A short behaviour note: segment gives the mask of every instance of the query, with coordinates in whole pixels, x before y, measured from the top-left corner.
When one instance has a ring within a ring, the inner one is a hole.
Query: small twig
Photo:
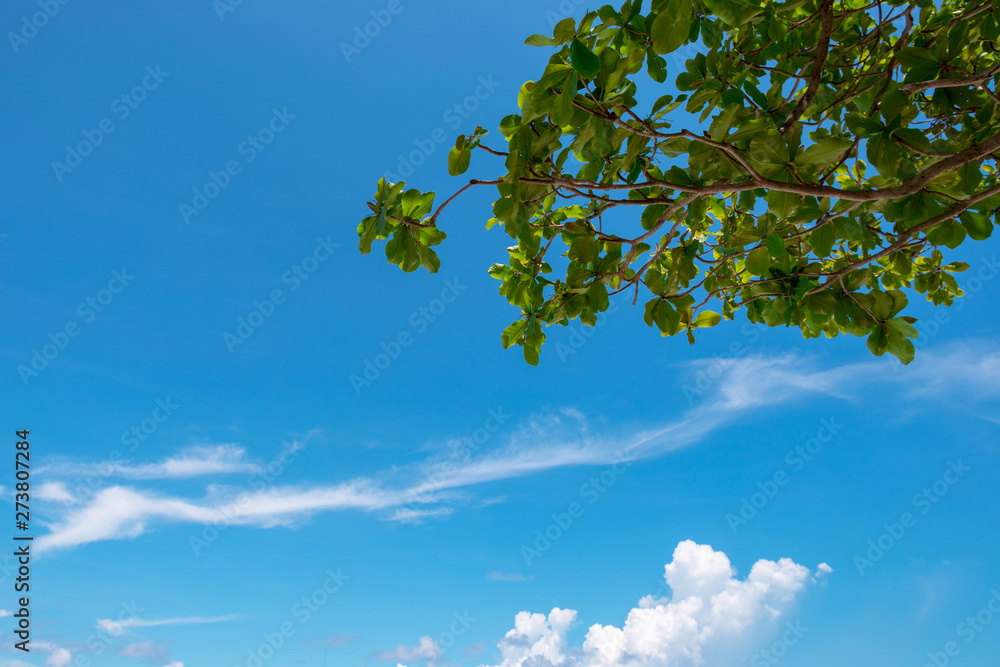
[[[433,226],[436,222],[436,220],[444,208],[460,195],[475,185],[497,185],[504,182],[500,180],[486,181],[472,179],[468,184],[459,190],[447,200],[441,204],[435,213],[429,218],[427,223],[422,226]]]

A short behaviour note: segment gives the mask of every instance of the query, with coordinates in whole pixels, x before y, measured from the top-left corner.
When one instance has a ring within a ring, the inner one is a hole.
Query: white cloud
[[[441,507],[430,509],[416,509],[405,507],[392,510],[391,514],[385,518],[391,521],[396,521],[402,523],[418,524],[429,518],[436,518],[453,514],[455,509],[447,507]]]
[[[169,651],[166,647],[151,640],[147,641],[131,643],[119,648],[116,654],[121,657],[144,659],[154,664],[163,665],[170,663],[170,656]]]
[[[429,636],[420,637],[418,644],[412,647],[402,644],[398,645],[394,651],[384,651],[371,654],[372,659],[386,662],[401,661],[422,661],[435,662],[443,658],[443,653],[435,641]]]
[[[73,658],[71,653],[68,649],[61,647],[54,643],[42,640],[34,640],[34,647],[43,651],[49,654],[45,661],[46,667],[66,667],[73,663]]]
[[[898,379],[906,382],[906,392],[912,396],[946,395],[951,397],[971,395],[979,399],[1000,396],[1000,352],[991,349],[995,344],[982,342],[978,344],[967,344],[953,346],[943,351],[934,353],[918,351],[916,360],[907,367],[900,367],[897,372]]]
[[[66,667],[72,663],[73,659],[70,651],[64,648],[57,648],[46,660],[46,665],[49,667]]]
[[[498,644],[503,661],[496,667],[720,667],[745,661],[753,649],[766,642],[779,619],[790,610],[810,579],[810,570],[786,558],[777,561],[761,560],[754,564],[746,578],[740,580],[726,555],[707,546],[684,540],[677,546],[671,563],[665,566],[665,580],[672,590],[671,599],[646,596],[628,614],[623,626],[592,624],[581,647],[568,648],[566,635],[578,617],[575,610],[555,608],[547,615],[520,611],[515,618],[515,625]]]
[[[361,477],[337,485],[306,488],[282,486],[242,494],[243,502],[236,503],[237,491],[209,487],[210,496],[200,500],[172,497],[122,486],[109,487],[95,494],[85,506],[66,511],[36,543],[40,552],[109,539],[131,539],[146,532],[154,521],[268,527],[297,524],[317,512],[353,509],[387,512],[387,519],[412,523],[453,513],[453,508],[439,503],[454,496],[456,490],[479,484],[571,466],[606,465],[617,460],[647,458],[695,444],[711,432],[740,417],[744,410],[793,399],[807,390],[828,393],[834,389],[836,372],[809,371],[801,360],[786,356],[776,359],[749,358],[735,361],[713,389],[715,399],[692,409],[665,426],[628,435],[594,436],[586,419],[577,410],[565,409],[556,414],[535,415],[518,429],[499,447],[476,456],[467,449],[436,455],[410,468],[395,468],[381,475],[382,483]],[[160,464],[129,468],[133,477],[188,473],[208,465],[243,465],[243,450],[229,445],[212,453],[203,448]]]
[[[102,477],[120,477],[141,480],[166,479],[182,479],[208,475],[258,472],[262,469],[260,465],[247,461],[245,457],[245,449],[235,444],[224,444],[220,445],[200,445],[187,448],[178,455],[155,463],[139,464],[134,465],[127,462],[114,462],[108,461],[96,464],[54,464],[40,469],[38,473],[46,473],[83,476],[96,474]]]
[[[117,636],[132,628],[143,627],[154,627],[168,625],[199,624],[208,624],[229,621],[239,619],[239,614],[214,617],[181,617],[162,619],[142,619],[133,617],[118,621],[107,619],[98,619],[96,623],[97,628],[104,631],[113,636]]]
[[[539,613],[519,612],[515,618],[515,627],[507,632],[498,645],[503,658],[502,667],[546,667],[566,664],[566,635],[577,616],[577,611],[554,608],[547,617]]]
[[[87,505],[70,511],[51,527],[51,532],[36,539],[39,553],[101,540],[133,538],[146,532],[148,524],[152,520],[223,525],[248,525],[267,527],[291,524],[318,511],[344,509],[381,509],[400,504],[401,494],[388,494],[365,480],[359,480],[338,486],[304,489],[293,487],[272,488],[241,494],[231,493],[228,497],[199,502],[163,496],[120,486],[110,487],[97,492]]]
[[[63,482],[47,482],[39,485],[35,493],[36,497],[41,500],[50,501],[67,504],[72,504],[76,502],[75,498],[69,491]]]
[[[882,360],[822,369],[816,361],[785,353],[777,357],[748,356],[723,362],[704,360],[686,365],[705,382],[695,383],[699,396],[694,405],[672,420],[653,427],[603,435],[594,431],[580,412],[565,409],[553,414],[535,415],[493,449],[447,448],[414,465],[395,467],[378,474],[323,486],[275,486],[241,494],[239,489],[211,485],[202,499],[192,499],[116,485],[97,492],[82,506],[54,508],[50,533],[37,538],[38,551],[68,548],[100,540],[133,538],[150,530],[154,524],[169,522],[267,527],[296,525],[318,512],[351,510],[376,511],[387,520],[413,523],[449,515],[471,486],[573,466],[607,465],[622,459],[634,460],[657,457],[702,442],[708,435],[745,417],[746,413],[816,395],[848,398],[866,384],[907,382],[908,392],[949,391],[958,384],[972,382],[986,396],[1000,394],[1000,353],[981,347],[979,351],[957,348],[933,354],[923,350],[915,363],[900,371]],[[193,448],[158,463],[114,468],[115,474],[136,479],[178,478],[258,469],[237,445]],[[48,489],[49,499],[66,498],[59,486]]]

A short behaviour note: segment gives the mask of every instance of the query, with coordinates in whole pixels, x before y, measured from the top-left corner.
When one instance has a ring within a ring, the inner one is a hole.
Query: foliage
[[[520,345],[528,362],[536,365],[546,326],[577,319],[591,326],[609,306],[609,295],[628,290],[645,294],[644,321],[667,336],[712,326],[744,309],[750,322],[800,327],[805,337],[864,335],[873,354],[891,353],[907,364],[914,357],[915,319],[903,314],[910,291],[947,306],[961,293],[953,274],[969,268],[962,262],[945,263],[940,249],[990,237],[1000,199],[996,152],[1000,147],[1000,98],[996,93],[1000,4],[955,1],[773,0],[654,0],[647,14],[639,0],[559,22],[551,36],[533,35],[525,43],[555,50],[538,80],[525,83],[518,96],[519,113],[502,118],[499,129],[507,144],[505,152],[483,145],[483,129],[458,139],[448,158],[450,174],[464,174],[476,149],[502,157],[506,173],[493,180],[472,180],[446,203],[475,185],[496,186],[499,195],[487,226],[498,224],[516,242],[489,272],[522,316],[502,332],[503,346]],[[358,231],[365,254],[376,239],[387,239],[386,256],[405,271],[440,266],[432,247],[445,239],[432,210],[434,195],[383,181]],[[668,55],[689,42],[699,51],[674,78],[677,97],[663,93]],[[653,103],[639,104],[639,82]]]

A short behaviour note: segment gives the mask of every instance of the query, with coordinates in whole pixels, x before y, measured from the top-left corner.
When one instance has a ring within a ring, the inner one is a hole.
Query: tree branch
[[[823,68],[829,52],[830,40],[833,28],[832,12],[833,0],[824,0],[820,8],[821,16],[821,35],[816,47],[817,51],[810,76],[808,86],[792,111],[779,128],[780,134],[785,134],[798,120],[812,102],[817,94],[823,72]]]
[[[823,290],[838,279],[854,270],[895,252],[905,246],[910,239],[916,234],[932,227],[956,216],[970,208],[977,203],[1000,192],[1000,183],[966,200],[959,205],[945,212],[916,225],[906,230],[900,234],[897,241],[875,254],[853,263],[835,272],[830,279],[805,294],[807,296]]]
[[[472,179],[468,184],[459,190],[447,200],[439,206],[437,210],[428,220],[425,226],[431,226],[435,224],[438,217],[444,208],[460,195],[472,187],[478,185],[497,185],[504,182],[499,180],[487,181]]]
[[[929,89],[960,87],[981,84],[991,77],[1000,72],[1000,62],[991,67],[968,77],[961,78],[941,79],[929,81],[917,82],[901,85],[898,89],[907,94],[911,94]]]

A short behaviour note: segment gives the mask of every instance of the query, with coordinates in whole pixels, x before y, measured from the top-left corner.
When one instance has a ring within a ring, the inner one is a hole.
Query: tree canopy
[[[496,187],[498,194],[487,228],[499,224],[512,240],[507,260],[488,269],[508,301],[522,313],[502,334],[503,347],[519,344],[528,363],[537,364],[546,326],[574,320],[593,326],[615,293],[630,291],[645,303],[644,322],[668,336],[716,325],[743,310],[750,322],[799,327],[805,337],[864,336],[874,355],[892,354],[907,364],[914,357],[915,318],[903,314],[914,291],[940,306],[963,294],[953,274],[969,269],[965,262],[945,262],[942,250],[990,237],[1000,199],[997,162],[1000,145],[1000,100],[998,96],[1000,4],[946,0],[913,2],[852,0],[654,0],[646,13],[641,0],[632,0],[558,22],[552,36],[532,35],[525,43],[554,50],[539,78],[521,86],[518,112],[502,118],[498,128],[507,146],[487,146],[483,128],[458,138],[447,159],[451,175],[466,173],[475,150],[502,158],[504,173],[492,179],[472,179],[434,211],[435,194],[380,180],[369,214],[358,227],[362,254],[383,238],[388,261],[409,272],[421,267],[435,273],[440,263],[433,247],[446,238],[437,221],[444,207],[472,186]],[[666,57],[687,44],[695,45],[683,71],[669,73]],[[668,74],[678,95],[662,94]]]

